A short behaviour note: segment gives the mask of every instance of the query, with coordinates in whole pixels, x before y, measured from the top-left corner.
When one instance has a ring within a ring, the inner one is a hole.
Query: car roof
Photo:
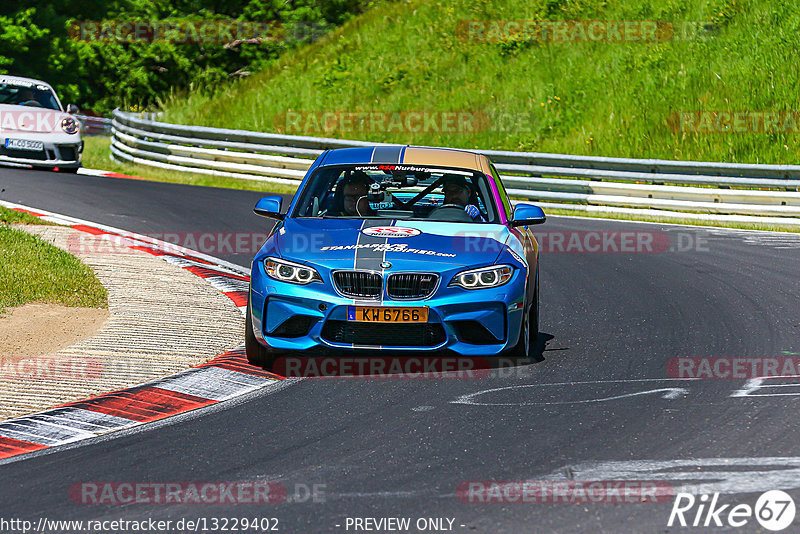
[[[488,159],[484,155],[462,150],[445,148],[423,147],[404,145],[381,145],[361,147],[335,149],[326,152],[318,165],[323,167],[338,165],[373,164],[396,164],[438,166],[473,170],[488,173],[489,169]]]

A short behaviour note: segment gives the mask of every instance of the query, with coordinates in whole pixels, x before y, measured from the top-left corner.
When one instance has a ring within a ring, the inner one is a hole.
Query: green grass
[[[107,304],[107,292],[94,275],[92,270],[72,255],[36,237],[4,224],[0,224],[0,315],[4,313],[6,308],[18,306],[32,302],[55,303],[72,307],[88,307],[105,308]],[[8,210],[0,210],[0,217],[5,217]],[[22,220],[13,222],[27,222]]]
[[[669,125],[678,111],[783,111],[800,109],[796,36],[800,31],[800,14],[791,2],[766,0],[699,0],[691,3],[678,0],[497,0],[444,0],[438,3],[413,0],[406,2],[382,2],[315,44],[291,51],[254,76],[209,90],[175,94],[163,100],[164,120],[177,123],[267,131],[285,130],[287,112],[452,110],[482,113],[492,120],[483,131],[410,133],[327,130],[302,133],[368,140],[468,148],[503,149],[607,156],[786,164],[797,163],[800,146],[797,133],[696,134],[675,132]],[[497,42],[481,42],[458,37],[460,20],[646,20],[707,23],[695,36],[661,42],[539,42],[510,38]]]
[[[691,3],[674,0],[621,0],[611,3],[600,0],[445,0],[438,2],[380,2],[317,43],[289,52],[249,78],[210,88],[174,93],[160,102],[164,122],[426,145],[549,152],[601,156],[754,163],[796,164],[800,158],[800,139],[796,133],[681,133],[674,130],[675,114],[681,111],[787,111],[800,109],[800,94],[796,90],[800,68],[796,60],[800,15],[788,1],[699,0]],[[662,42],[538,42],[509,37],[493,43],[464,39],[464,22],[497,20],[582,20],[657,21],[698,24],[695,34]],[[356,112],[467,111],[492,119],[473,131],[406,132],[313,127],[299,131],[288,126],[287,113],[301,112],[305,118],[327,111]],[[262,190],[275,191],[274,185],[230,179],[179,177],[174,173],[125,166],[114,170],[165,180]],[[566,210],[562,214],[759,229],[798,230],[777,225],[706,222],[679,218],[610,214],[579,214]],[[109,168],[105,151],[99,168]]]
[[[0,206],[0,225],[5,224],[25,224],[48,225],[52,225],[52,224],[30,214],[7,208]]]
[[[151,181],[188,184],[192,185],[282,193],[294,193],[296,187],[259,181],[181,172],[135,164],[121,163],[109,158],[110,138],[101,136],[84,137],[85,143],[82,165],[88,168],[103,170],[144,178]]]

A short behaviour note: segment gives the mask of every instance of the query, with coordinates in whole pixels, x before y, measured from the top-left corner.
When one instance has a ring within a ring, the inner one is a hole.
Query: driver
[[[18,105],[29,106],[39,106],[40,104],[36,98],[33,90],[29,88],[24,88],[18,92],[19,96]]]
[[[472,196],[472,187],[465,177],[458,175],[445,175],[443,185],[444,205],[452,204],[464,207],[464,211],[471,217],[473,221],[486,222],[486,220],[481,213],[477,206],[469,203]]]
[[[356,216],[360,217],[371,216],[375,214],[368,202],[367,195],[370,185],[374,182],[362,171],[356,171],[343,180],[343,208],[342,215],[347,216]]]

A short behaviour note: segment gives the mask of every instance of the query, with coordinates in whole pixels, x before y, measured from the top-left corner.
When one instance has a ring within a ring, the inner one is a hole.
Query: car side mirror
[[[282,197],[275,195],[277,196],[270,196],[259,199],[254,208],[253,211],[257,215],[276,219],[283,220],[285,216],[281,212]]]
[[[79,109],[77,105],[73,104],[68,104],[66,108],[66,112],[73,115],[78,113]]]
[[[541,208],[537,206],[529,204],[517,204],[514,210],[511,225],[515,227],[541,224],[545,222],[546,218],[545,214]]]

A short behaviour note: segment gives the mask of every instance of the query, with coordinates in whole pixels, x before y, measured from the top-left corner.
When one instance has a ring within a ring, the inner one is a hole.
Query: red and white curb
[[[0,422],[0,461],[20,455],[83,440],[148,423],[235,398],[259,389],[278,386],[284,378],[251,365],[247,362],[243,347],[237,347],[197,367],[134,387],[104,394],[82,401],[72,402],[38,413]],[[230,298],[244,314],[250,277],[246,269],[213,257],[134,233],[0,200],[0,205],[98,236],[106,237],[118,245],[122,243],[131,248],[155,255],[206,280]]]
[[[123,174],[115,172],[88,168],[82,167],[78,169],[77,174],[81,175],[106,177],[127,179],[140,180],[147,180],[147,178],[140,177],[131,175]]]

